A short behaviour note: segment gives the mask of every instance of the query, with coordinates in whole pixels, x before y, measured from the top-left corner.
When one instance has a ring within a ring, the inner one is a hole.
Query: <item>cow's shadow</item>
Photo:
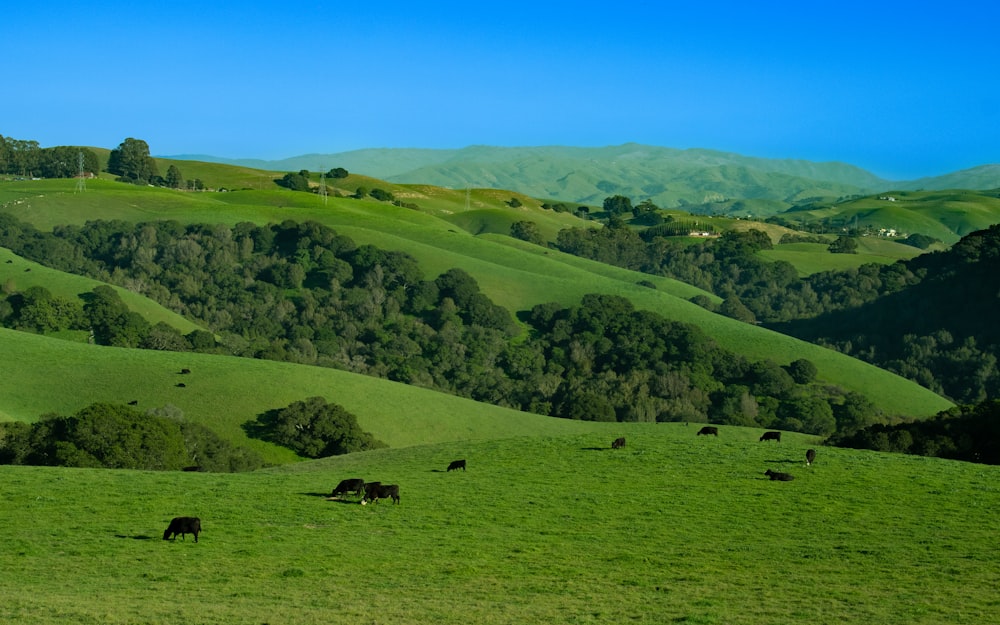
[[[607,451],[611,449],[610,447],[584,447],[580,450],[587,451]]]
[[[115,537],[121,539],[146,540],[152,540],[154,537],[146,535],[136,535],[130,536],[126,535],[116,534]]]
[[[804,464],[804,461],[791,459],[784,459],[782,460],[766,460],[765,462],[773,464]]]
[[[315,497],[319,497],[326,498],[331,496],[330,492],[303,492],[305,493],[298,493],[303,496]]]

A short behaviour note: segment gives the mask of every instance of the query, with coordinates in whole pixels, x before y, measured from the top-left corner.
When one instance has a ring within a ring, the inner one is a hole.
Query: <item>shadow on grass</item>
[[[154,537],[146,535],[137,535],[131,536],[116,534],[115,537],[121,539],[144,540],[152,540]]]
[[[580,450],[587,451],[607,451],[611,449],[610,447],[584,447]]]
[[[764,462],[775,464],[804,464],[804,462],[800,460],[794,459],[785,459],[781,460],[767,460]]]

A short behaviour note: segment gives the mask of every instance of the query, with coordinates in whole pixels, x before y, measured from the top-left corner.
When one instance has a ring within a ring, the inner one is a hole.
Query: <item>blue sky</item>
[[[678,148],[703,147],[754,156],[849,162],[894,180],[936,175],[1000,160],[1000,9],[996,2],[772,2],[605,2],[280,2],[178,2],[95,3],[20,2],[4,8],[0,20],[0,135],[55,145],[117,146],[127,136],[146,140],[156,155],[191,154],[272,159],[373,147],[459,148],[469,145],[527,146],[546,145],[600,146],[634,142]]]

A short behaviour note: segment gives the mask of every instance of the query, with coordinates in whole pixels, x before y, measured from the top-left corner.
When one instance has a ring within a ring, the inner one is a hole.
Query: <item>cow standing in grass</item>
[[[451,462],[447,468],[446,473],[451,471],[460,469],[466,472],[466,462],[465,458],[460,460],[456,460]]]
[[[365,482],[362,478],[351,478],[342,480],[333,490],[331,493],[331,497],[335,497],[341,494],[352,493],[356,495],[360,495],[364,492]]]
[[[191,532],[194,536],[194,542],[197,543],[199,534],[201,530],[201,520],[197,517],[174,517],[171,521],[168,527],[164,532],[163,536],[163,540],[175,540],[177,534],[182,535],[182,540],[186,540],[186,534]]]
[[[612,445],[612,449],[620,449],[625,447],[626,442],[624,437],[619,437],[613,441]]]
[[[806,453],[806,458],[807,466],[811,466],[815,459],[816,453],[814,449],[809,449]]]
[[[696,436],[705,435],[709,435],[718,436],[718,428],[713,426],[704,426],[697,432]]]
[[[776,472],[769,469],[765,471],[765,475],[768,476],[771,481],[791,481],[795,478],[790,474],[782,472]]]
[[[768,431],[763,434],[758,441],[769,441],[773,440],[780,443],[781,437],[781,432],[777,431]]]

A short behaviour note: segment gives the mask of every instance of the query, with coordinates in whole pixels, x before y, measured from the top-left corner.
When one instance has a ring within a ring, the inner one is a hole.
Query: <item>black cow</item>
[[[358,478],[343,479],[333,490],[331,493],[331,497],[341,495],[339,494],[353,493],[356,495],[361,495],[364,493],[365,485],[365,480]]]
[[[132,406],[136,406],[138,404],[138,400],[130,400],[129,402],[128,400],[128,405]]]
[[[361,501],[363,505],[367,500],[374,499],[381,485],[381,482],[369,482],[364,485],[364,489]]]
[[[780,443],[781,437],[781,432],[777,431],[768,431],[763,434],[758,441],[768,441],[773,440]]]
[[[455,460],[451,462],[447,468],[447,472],[454,470],[462,469],[464,472],[466,469],[466,462],[465,458],[460,460]]]
[[[182,382],[178,383],[174,386],[181,388],[185,388],[186,386],[186,384]]]
[[[398,485],[388,485],[376,484],[375,488],[369,490],[366,484],[366,492],[365,497],[369,499],[374,503],[377,503],[379,499],[390,498],[393,500],[394,504],[398,504],[400,501],[399,489]]]
[[[795,478],[790,474],[782,472],[777,472],[767,469],[764,474],[769,477],[773,481],[791,481]]]
[[[188,368],[183,368],[180,370],[180,374],[190,374],[191,372],[192,371]]]
[[[177,517],[172,519],[167,529],[164,531],[163,540],[173,540],[178,534],[182,536],[182,540],[186,540],[186,534],[191,532],[194,536],[194,542],[198,543],[198,536],[201,530],[201,522],[199,518],[195,517]]]
[[[718,428],[713,426],[704,426],[698,431],[696,435],[709,435],[718,436]]]
[[[806,453],[806,457],[807,465],[811,465],[815,459],[816,453],[814,449],[808,449]]]
[[[620,437],[615,439],[611,445],[612,449],[620,449],[625,447],[626,442],[624,437]]]

